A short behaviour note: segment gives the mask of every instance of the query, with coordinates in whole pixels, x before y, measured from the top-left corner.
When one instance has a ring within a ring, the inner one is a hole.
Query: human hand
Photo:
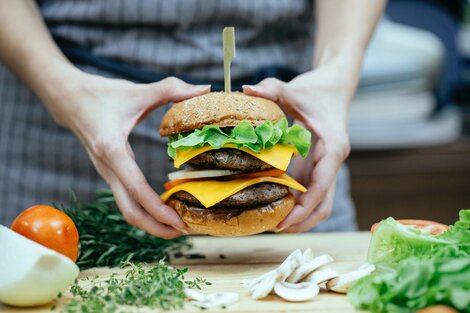
[[[55,119],[60,125],[69,129],[80,139],[99,173],[108,184],[112,190],[119,208],[128,223],[140,228],[153,235],[167,239],[175,237],[185,233],[185,225],[173,209],[165,205],[149,184],[135,161],[134,155],[128,141],[128,137],[133,128],[152,111],[159,106],[193,97],[208,92],[211,86],[194,86],[172,77],[150,84],[137,84],[123,80],[106,78],[81,72],[74,72],[72,83],[66,83],[62,91],[50,98],[46,105]]]
[[[295,158],[293,164],[293,177],[308,188],[307,192],[300,194],[296,192],[296,205],[289,215],[278,226],[278,231],[291,232],[303,232],[313,227],[323,220],[328,218],[331,212],[335,192],[336,176],[343,162],[349,154],[350,148],[347,130],[347,110],[350,96],[343,85],[344,80],[340,77],[341,71],[326,66],[300,75],[288,83],[271,78],[266,79],[254,86],[244,86],[244,93],[269,99],[280,105],[284,111],[312,132],[312,147],[307,159]]]

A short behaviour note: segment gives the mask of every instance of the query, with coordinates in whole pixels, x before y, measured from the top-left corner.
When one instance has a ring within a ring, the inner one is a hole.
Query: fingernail
[[[242,87],[243,89],[248,88],[253,90],[257,90],[257,87],[256,86],[248,85],[242,85]]]
[[[182,233],[186,235],[189,235],[189,232],[185,229],[181,228],[177,226],[173,226],[173,227]]]
[[[195,91],[201,92],[206,91],[210,91],[211,87],[211,85],[193,85],[192,88]]]
[[[281,232],[287,228],[289,227],[287,226],[281,226],[283,227],[279,227],[274,230],[274,232],[278,233]]]

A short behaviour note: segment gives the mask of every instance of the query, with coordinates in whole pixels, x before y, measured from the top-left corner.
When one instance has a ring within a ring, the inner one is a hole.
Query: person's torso
[[[236,26],[236,57],[232,65],[232,78],[239,78],[249,75],[257,69],[272,66],[289,68],[297,72],[303,72],[311,66],[313,15],[312,1],[305,0],[112,0],[44,0],[39,2],[44,19],[56,40],[65,40],[87,48],[98,56],[118,60],[145,70],[207,80],[221,80],[223,76],[223,57],[221,39],[222,28],[226,26]]]

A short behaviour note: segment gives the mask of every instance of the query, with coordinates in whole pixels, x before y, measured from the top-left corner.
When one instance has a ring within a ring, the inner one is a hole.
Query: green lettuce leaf
[[[310,148],[311,142],[311,134],[305,131],[305,129],[299,125],[293,125],[284,132],[281,137],[280,142],[282,143],[286,143],[294,145],[300,154],[304,157],[307,155]]]
[[[461,210],[460,215],[460,220],[439,236],[435,236],[424,233],[419,230],[405,226],[400,224],[392,218],[388,218],[380,223],[372,237],[370,244],[367,258],[369,262],[376,264],[382,264],[392,266],[405,259],[412,256],[423,259],[435,257],[470,257],[470,210]]]
[[[448,305],[462,312],[470,313],[470,258],[452,258],[422,259],[411,257],[400,263],[393,272],[372,274],[358,281],[348,292],[348,299],[357,308],[377,313],[386,312],[412,312],[425,307],[438,304]]]
[[[470,255],[470,209],[467,210],[461,210],[459,213],[459,220],[453,225],[449,227],[449,229],[442,234],[438,236],[438,238],[455,241],[462,243],[468,243],[460,247],[469,255]]]
[[[259,153],[263,149],[270,149],[277,143],[293,145],[297,150],[301,156],[305,158],[308,154],[311,144],[311,133],[300,125],[295,125],[288,127],[287,119],[282,119],[274,125],[269,121],[266,121],[257,127],[253,127],[248,121],[243,121],[233,128],[220,129],[218,126],[212,125],[205,126],[201,129],[196,130],[190,133],[177,135],[169,137],[168,150],[168,154],[173,160],[176,156],[176,150],[186,150],[201,147],[208,144],[215,149],[219,149],[226,144],[234,144],[239,148],[247,148]]]
[[[377,265],[379,271],[358,281],[348,292],[348,298],[355,307],[373,312],[413,312],[424,307],[436,304],[442,304],[450,306],[462,312],[470,313],[470,210],[460,210],[460,219],[446,231],[440,235],[434,236],[400,224],[391,217],[381,222],[372,236],[368,254],[368,261]]]

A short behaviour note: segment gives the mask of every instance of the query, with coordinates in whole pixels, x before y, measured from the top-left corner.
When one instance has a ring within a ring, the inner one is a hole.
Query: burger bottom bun
[[[243,236],[261,233],[267,231],[274,230],[279,223],[286,218],[293,208],[295,204],[295,199],[290,191],[287,196],[281,199],[266,205],[245,209],[230,208],[224,209],[209,209],[192,206],[181,201],[173,198],[168,199],[167,204],[175,209],[187,226],[190,232],[196,234],[205,234],[215,236]]]

